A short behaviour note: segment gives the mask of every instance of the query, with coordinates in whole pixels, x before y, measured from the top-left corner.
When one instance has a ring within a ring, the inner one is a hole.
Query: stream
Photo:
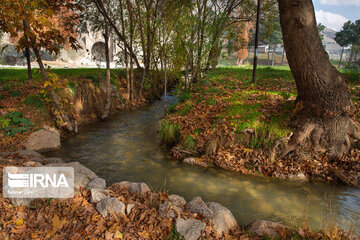
[[[329,184],[316,182],[291,182],[264,177],[246,176],[216,168],[204,168],[196,166],[191,166],[171,159],[165,147],[160,145],[160,140],[157,133],[160,121],[164,114],[163,101],[159,101],[131,112],[122,113],[104,122],[97,122],[80,129],[80,134],[64,141],[60,150],[51,153],[52,156],[62,157],[64,161],[77,161],[94,171],[98,176],[104,178],[109,186],[114,183],[125,180],[137,182],[144,181],[155,191],[167,191],[184,197],[189,202],[194,196],[200,196],[206,201],[216,201],[229,208],[237,220],[239,224],[244,225],[256,219],[265,219],[273,221],[278,221],[288,224],[298,224],[302,225],[304,221],[313,228],[318,229],[334,223],[346,230],[353,229],[355,233],[360,234],[360,190],[355,188],[341,185],[334,186]],[[167,99],[168,105],[176,102],[176,98],[168,95]]]

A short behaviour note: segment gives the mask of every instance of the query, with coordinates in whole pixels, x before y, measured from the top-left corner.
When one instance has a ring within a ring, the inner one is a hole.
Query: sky
[[[354,21],[360,19],[360,0],[313,0],[317,22],[317,23],[321,23],[327,27],[332,29],[338,31],[342,28],[343,24],[349,20]]]

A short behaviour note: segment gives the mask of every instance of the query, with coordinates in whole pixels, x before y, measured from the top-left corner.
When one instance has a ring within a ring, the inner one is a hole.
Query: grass
[[[88,78],[92,77],[99,78],[105,78],[106,74],[106,69],[92,68],[76,68],[72,69],[60,68],[52,68],[51,71],[56,74],[61,78],[72,78],[81,77]],[[11,82],[23,82],[27,81],[28,77],[27,70],[26,68],[0,68],[0,82],[3,84]],[[125,75],[124,69],[111,69],[111,79],[115,79],[117,74]],[[40,73],[34,69],[32,69],[32,75],[34,81],[41,81],[42,77]]]
[[[175,124],[167,120],[163,120],[161,123],[159,132],[161,140],[166,144],[169,146],[171,146],[177,144],[179,140],[180,136],[180,126],[177,124]]]
[[[257,72],[256,84],[251,83],[252,75],[252,66],[239,67],[233,66],[223,66],[215,69],[207,71],[205,75],[198,83],[193,86],[191,92],[187,91],[182,93],[178,90],[178,94],[179,103],[170,107],[170,118],[176,122],[176,118],[184,119],[188,123],[182,129],[184,147],[192,148],[196,146],[197,138],[203,138],[200,142],[204,142],[202,149],[212,154],[219,142],[226,145],[226,141],[215,141],[216,136],[216,132],[219,127],[219,123],[225,123],[235,136],[237,143],[248,148],[259,149],[257,148],[272,149],[276,142],[280,139],[288,136],[293,129],[290,125],[294,103],[297,93],[295,82],[288,66],[277,66],[273,67],[263,66],[259,66]],[[359,81],[359,72],[354,70],[346,70],[340,69],[341,73],[350,80],[351,86],[354,87]],[[202,125],[201,133],[195,134],[194,129],[198,129]],[[213,110],[218,113],[212,118],[207,118],[208,114],[213,115]],[[205,136],[205,134],[212,134],[213,131],[215,136]],[[188,130],[189,126],[194,126],[193,130]],[[203,124],[199,121],[207,121]],[[191,135],[196,138],[190,139]],[[175,143],[172,139],[170,142]]]
[[[196,142],[195,138],[190,135],[187,135],[182,143],[183,148],[188,151],[196,151]]]

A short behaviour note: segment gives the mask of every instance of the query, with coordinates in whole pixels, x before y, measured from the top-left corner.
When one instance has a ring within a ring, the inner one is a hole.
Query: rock
[[[305,175],[306,174],[304,174],[300,172],[296,174],[289,174],[288,179],[292,181],[307,181],[307,179]]]
[[[126,214],[129,215],[134,207],[135,207],[135,204],[128,204],[126,208]]]
[[[173,203],[177,206],[182,207],[186,205],[186,202],[184,198],[180,196],[173,194],[172,194],[168,196],[169,201]]]
[[[104,217],[106,217],[110,215],[115,215],[119,216],[120,215],[125,216],[125,204],[120,201],[117,198],[107,197],[97,203],[96,208],[99,213]]]
[[[92,179],[86,187],[86,189],[90,190],[91,189],[104,189],[106,187],[106,183],[104,179],[97,177],[93,179]]]
[[[18,155],[22,158],[30,158],[35,157],[40,158],[44,157],[39,153],[35,151],[31,150],[18,150],[20,151],[10,152],[4,152],[0,153],[0,156],[2,156],[4,157],[11,154],[12,155]]]
[[[91,193],[90,198],[90,202],[93,203],[97,203],[106,198],[107,197],[104,193],[104,190],[102,189],[94,189],[94,188],[90,190]]]
[[[27,140],[23,143],[23,145],[26,149],[27,150],[32,150],[40,152],[44,152],[56,150],[60,148],[61,147],[60,138],[60,134],[53,128],[48,127],[44,127],[44,129],[31,133]]]
[[[73,167],[74,169],[74,189],[75,193],[79,192],[81,186],[85,188],[94,178],[97,178],[97,176],[94,172],[82,165],[78,162],[69,162],[67,163],[59,163],[49,164],[45,166],[54,167],[58,166],[65,167]]]
[[[162,218],[168,217],[169,218],[175,218],[180,217],[180,213],[182,212],[182,209],[175,205],[175,204],[168,201],[165,202],[160,204],[159,207],[159,213]]]
[[[228,234],[230,229],[236,226],[237,226],[237,224],[236,220],[229,209],[216,202],[207,202],[206,205],[212,210],[213,214],[209,219],[210,223],[212,223],[214,228],[218,234],[222,235],[222,233],[224,233]]]
[[[269,221],[265,220],[256,220],[246,226],[248,227],[246,227],[249,233],[257,235],[260,237],[267,236],[273,238],[277,238],[281,236],[280,233],[288,231],[288,227],[279,223]]]
[[[138,183],[134,182],[123,181],[115,184],[119,185],[121,187],[125,187],[131,193],[138,193],[143,194],[147,192],[150,192],[150,190],[147,184],[142,182]]]
[[[192,212],[193,213],[197,213],[204,217],[210,217],[213,215],[213,211],[209,208],[207,206],[200,196],[198,196],[194,198],[188,203],[187,203],[185,207],[186,211]]]
[[[182,161],[185,163],[192,165],[196,165],[204,167],[209,167],[209,166],[206,162],[202,162],[198,160],[195,158],[186,158]]]
[[[51,157],[49,158],[44,158],[43,157],[42,162],[46,164],[59,163],[64,163],[64,161],[60,158]]]
[[[206,226],[206,224],[198,220],[194,219],[189,219],[185,220],[181,218],[175,222],[175,227],[177,232],[186,240],[196,240],[200,237]]]
[[[29,161],[28,162],[24,162],[23,165],[25,167],[38,167],[43,165],[43,164],[39,162]]]
[[[16,207],[21,206],[21,205],[25,207],[30,207],[31,205],[32,200],[35,200],[31,198],[10,198],[11,204]]]

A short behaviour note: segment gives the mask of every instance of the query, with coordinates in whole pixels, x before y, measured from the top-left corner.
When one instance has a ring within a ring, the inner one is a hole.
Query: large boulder
[[[143,182],[139,182],[139,183],[134,182],[122,181],[123,182],[115,183],[115,184],[121,187],[123,187],[127,189],[130,193],[138,193],[143,194],[151,191],[147,184]]]
[[[207,218],[212,216],[213,215],[213,211],[207,206],[200,196],[198,196],[194,198],[188,203],[187,203],[185,207],[186,211],[194,213],[197,213],[202,216]]]
[[[101,200],[101,201],[97,203],[96,208],[99,213],[104,217],[106,217],[110,215],[121,216],[125,216],[125,211],[126,207],[125,204],[118,200],[117,198],[108,197]]]
[[[228,234],[230,229],[236,226],[237,226],[237,224],[236,220],[229,209],[216,202],[207,202],[206,204],[208,208],[212,210],[213,214],[209,219],[210,222],[213,226],[216,231],[220,235],[224,233]]]
[[[61,146],[60,139],[60,135],[58,131],[53,128],[48,127],[44,127],[44,128],[38,131],[31,133],[29,137],[28,137],[23,144],[26,150],[32,150],[40,152],[44,152],[56,150],[60,148]]]
[[[199,220],[193,219],[189,219],[185,220],[181,218],[175,222],[175,227],[177,232],[186,240],[195,240],[199,239],[206,226],[207,225]]]
[[[256,235],[260,237],[265,237],[278,238],[284,233],[288,230],[288,227],[279,223],[265,220],[256,220],[247,225],[246,229],[247,229],[249,233]]]

